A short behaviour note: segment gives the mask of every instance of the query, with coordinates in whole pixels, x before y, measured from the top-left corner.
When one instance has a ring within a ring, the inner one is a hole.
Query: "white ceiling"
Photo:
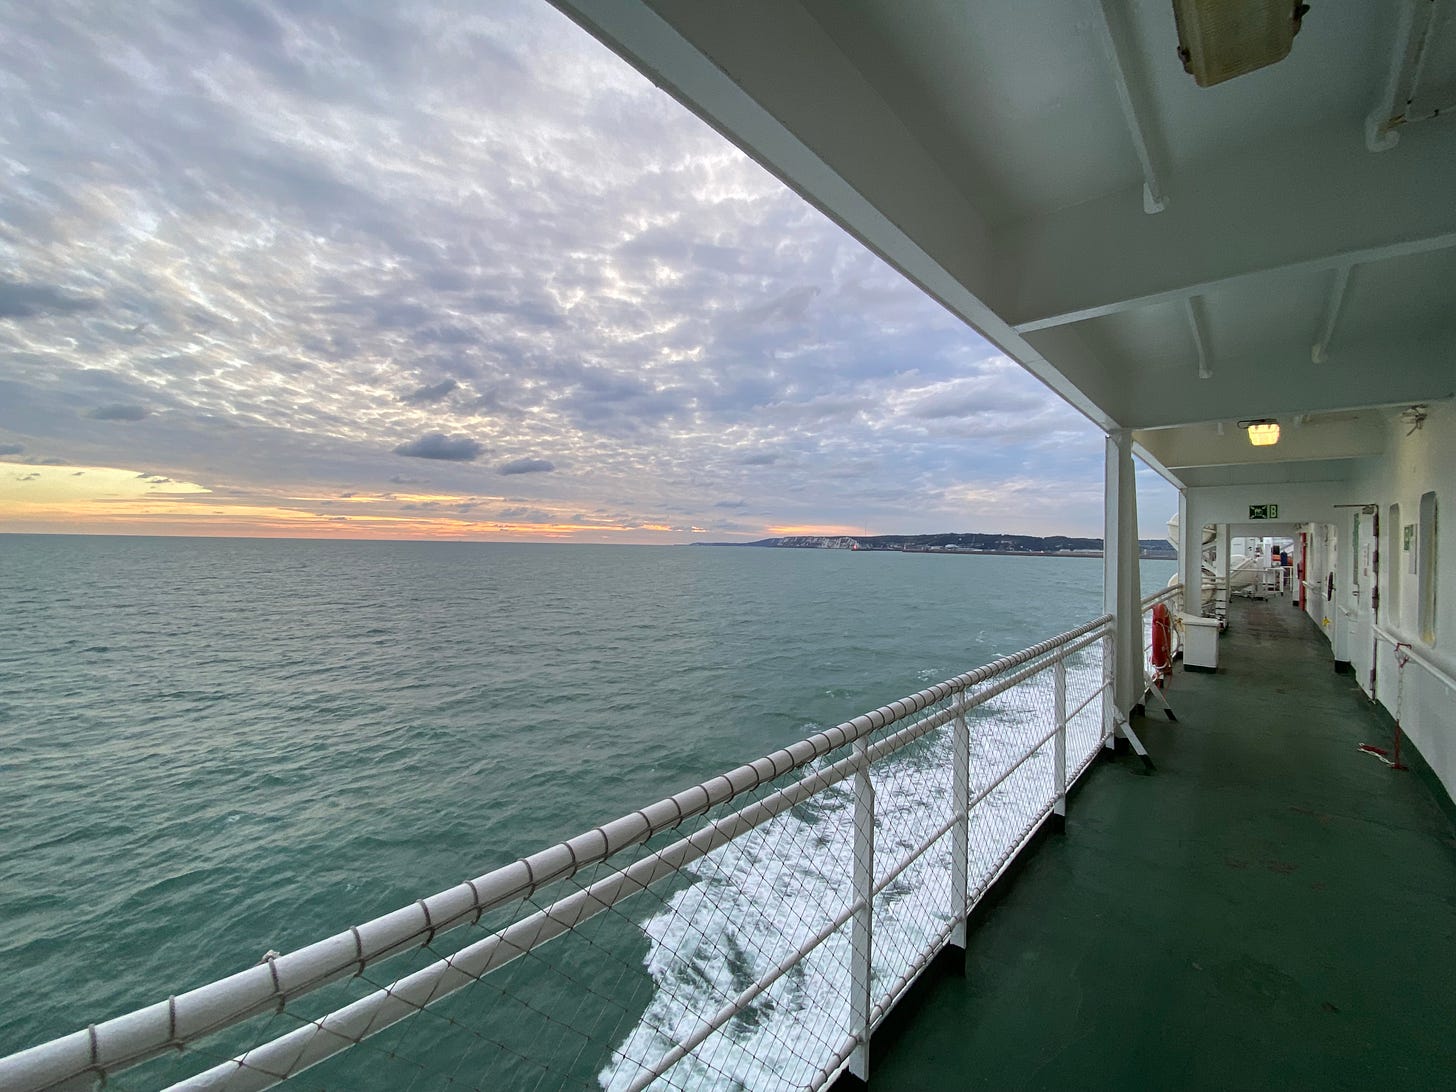
[[[1209,88],[1199,88],[1176,57],[1176,29],[1170,0],[1135,0],[1122,6],[1131,12],[1138,54],[1147,76],[1156,129],[1162,135],[1176,170],[1274,140],[1292,131],[1354,125],[1354,135],[1387,71],[1395,33],[1394,0],[1318,0],[1304,20],[1290,55],[1278,64]]]
[[[993,224],[1034,216],[1142,184],[1139,166],[1122,114],[1103,31],[1101,5],[1090,0],[804,0],[804,7],[931,152],[938,157]],[[1299,130],[1348,124],[1354,140],[1388,70],[1395,29],[1391,0],[1325,0],[1307,17],[1290,56],[1280,64],[1214,87],[1202,89],[1182,70],[1170,0],[1128,0],[1107,7],[1127,27],[1129,50],[1124,59],[1130,79],[1146,89],[1152,143],[1174,173]],[[655,5],[670,13],[675,4]]]
[[[1132,143],[1123,127],[1115,87],[1104,75],[1085,11],[1056,0],[1032,0],[1026,3],[967,4],[962,0],[922,0],[909,4],[807,0],[805,7],[914,134],[993,224],[1079,203],[1088,197],[1142,184]],[[1010,55],[1022,59],[1017,65],[1003,63]]]
[[[1388,151],[1367,148],[1366,118],[1382,106],[1396,66],[1402,9],[1408,2],[1418,31],[1431,0],[1320,0],[1283,62],[1211,88],[1199,88],[1181,68],[1170,0],[744,0],[725,6],[692,0],[554,0],[568,12],[1101,425],[1142,429],[1141,436],[1251,417],[1280,417],[1441,399],[1456,394],[1456,115],[1403,126]],[[1437,0],[1414,105],[1456,107],[1456,0]],[[1173,476],[1187,482],[1234,471],[1192,462]],[[1283,443],[1258,455],[1265,462],[1299,457]],[[1345,459],[1367,456],[1365,438],[1351,434]],[[1145,188],[1164,208],[1145,212]]]

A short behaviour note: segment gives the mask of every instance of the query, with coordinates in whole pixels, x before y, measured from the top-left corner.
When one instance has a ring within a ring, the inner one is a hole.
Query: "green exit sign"
[[[1278,504],[1273,504],[1249,505],[1249,520],[1273,520],[1278,519]]]

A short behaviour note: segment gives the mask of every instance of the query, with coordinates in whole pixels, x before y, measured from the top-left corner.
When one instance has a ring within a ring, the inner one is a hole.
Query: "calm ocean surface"
[[[1100,560],[712,548],[223,540],[0,535],[0,1056],[254,964],[267,949],[287,951],[514,859],[851,716],[1062,631],[1101,612]],[[1167,583],[1173,562],[1142,562],[1146,591]]]

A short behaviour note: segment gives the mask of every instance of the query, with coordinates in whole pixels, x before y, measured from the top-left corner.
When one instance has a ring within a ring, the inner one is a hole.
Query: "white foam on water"
[[[645,1012],[598,1077],[604,1090],[619,1092],[819,930],[849,903],[852,872],[852,783],[842,783],[688,867],[693,884],[677,892],[642,927],[651,945],[644,964],[656,987]],[[805,1086],[843,1041],[850,1027],[850,928],[846,924],[648,1087],[686,1090],[763,1089]],[[876,875],[883,876],[927,838],[948,816],[951,787],[950,732],[948,725],[872,768],[876,799]],[[875,898],[872,994],[880,1002],[916,958],[928,952],[950,920],[950,838],[946,835]],[[973,886],[989,878],[1050,799],[1052,746],[1049,742],[973,811],[970,873]],[[972,728],[972,792],[1007,769],[1050,724],[1051,673],[1044,672],[977,709]],[[1069,730],[1068,765],[1074,771],[1100,740],[1101,704],[1093,701]],[[1100,654],[1095,647],[1068,663],[1068,703],[1073,708],[1101,684]],[[1045,713],[1028,724],[1020,712],[1029,706]],[[1046,788],[1028,799],[1026,781]]]

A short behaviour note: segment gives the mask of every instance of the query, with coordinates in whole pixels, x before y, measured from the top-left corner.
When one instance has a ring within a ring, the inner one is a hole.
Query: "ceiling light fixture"
[[[1278,443],[1280,436],[1280,427],[1277,421],[1270,419],[1251,419],[1237,422],[1239,427],[1247,430],[1250,443],[1254,446],[1270,446]]]
[[[1179,58],[1200,87],[1208,87],[1277,62],[1287,56],[1309,6],[1296,0],[1173,0]]]

